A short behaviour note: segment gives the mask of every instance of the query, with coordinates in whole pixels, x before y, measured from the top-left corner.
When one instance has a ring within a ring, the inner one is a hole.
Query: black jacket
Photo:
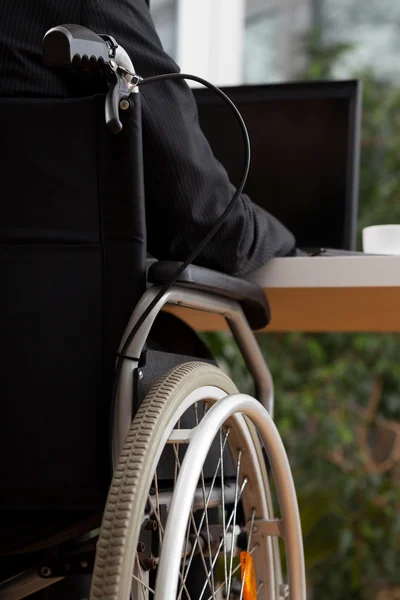
[[[189,87],[182,81],[168,81],[143,87],[142,96],[148,251],[158,258],[183,260],[208,232],[226,207],[234,192],[224,169],[213,156],[210,148],[199,127],[195,101]],[[127,50],[138,73],[144,77],[178,70],[177,66],[163,50],[155,29],[145,0],[0,0],[0,96],[75,97],[90,95],[101,91],[104,84],[99,78],[83,76],[71,70],[51,70],[42,64],[41,43],[44,33],[51,27],[65,23],[78,23],[100,33],[110,33]],[[280,222],[242,195],[233,211],[217,234],[198,259],[198,264],[233,274],[242,274],[260,266],[273,256],[286,255],[293,250],[295,243],[293,236]]]

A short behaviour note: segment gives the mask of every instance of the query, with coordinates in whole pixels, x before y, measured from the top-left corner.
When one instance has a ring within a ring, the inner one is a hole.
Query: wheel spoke
[[[224,481],[223,449],[224,449],[227,437],[229,434],[229,428],[226,435],[224,446],[222,444],[222,440],[221,429],[220,432],[220,450],[221,472],[221,478],[222,500],[222,510],[223,532],[223,550],[224,558],[223,556],[224,564],[224,570],[225,582],[227,579],[227,566],[226,543],[226,523],[225,504]]]
[[[251,543],[251,539],[253,531],[255,516],[255,510],[253,507],[249,534],[247,542],[247,552],[249,552],[250,547]],[[241,585],[240,600],[242,600],[244,591],[244,586],[245,578],[243,575]]]
[[[205,573],[211,592],[213,593],[212,586],[210,581],[205,558],[198,530],[195,522],[194,515],[192,510],[190,510],[190,518],[193,529],[195,533],[196,539],[198,543],[199,548],[202,562]],[[180,461],[177,453],[175,447],[175,443],[173,446],[176,460],[180,467]]]
[[[154,592],[147,584],[143,582],[142,578],[140,576],[140,579],[133,574],[132,573],[132,578],[136,580],[140,583],[142,591],[143,600],[147,600],[146,588],[149,589],[154,595]],[[136,561],[137,565],[138,573],[141,573],[141,568],[138,554],[136,554]]]
[[[239,480],[241,457],[242,451],[239,449],[238,454],[236,470],[235,495],[235,500],[233,512],[234,517],[233,519],[232,534],[232,538],[230,558],[229,577],[227,591],[227,599],[229,600],[230,591],[231,587],[232,575],[233,562],[234,542],[234,534],[236,523],[237,508],[238,502]]]
[[[213,560],[213,568],[218,558],[218,556],[224,542],[224,537],[220,542],[215,556]],[[239,501],[247,482],[247,478],[244,478],[239,494]],[[232,512],[228,521],[226,528],[226,532],[228,531],[232,521],[233,517],[233,512]],[[201,600],[203,596],[207,586],[205,582],[202,590],[199,600]],[[224,586],[226,582],[224,582],[222,586],[223,587]],[[220,588],[217,589],[222,589],[220,585]]]
[[[190,521],[189,519],[187,527],[187,531],[185,543],[185,549],[184,556],[181,562],[181,569],[179,575],[181,585],[178,597],[180,598],[182,594],[183,590],[185,590],[188,600],[191,600],[190,595],[186,587],[186,579],[184,578],[185,572],[185,562],[188,548],[190,532]]]
[[[207,537],[207,541],[209,557],[210,568],[211,578],[211,584],[213,593],[215,596],[215,589],[214,572],[212,564],[212,559],[211,544],[209,524],[208,517],[208,510],[205,508],[204,512],[206,525]],[[201,473],[201,483],[202,487],[203,499],[204,506],[206,506],[206,494],[204,476],[204,472],[202,468]],[[198,403],[194,403],[196,422],[197,427],[199,423],[198,415]]]
[[[251,539],[253,531],[255,517],[255,513],[256,513],[255,509],[253,507],[251,522],[249,535],[247,543],[247,552],[249,552],[249,550],[251,543]]]
[[[160,546],[161,548],[162,540],[163,530],[161,526],[160,510],[159,499],[159,493],[158,482],[157,469],[154,474],[155,493],[156,497],[156,506],[158,517],[158,526],[159,540]]]
[[[175,461],[174,470],[174,487],[175,487],[177,479],[178,470],[178,466],[177,461]],[[179,448],[180,444],[178,444],[178,449],[176,448],[177,444],[173,444],[174,454],[178,456],[178,462],[179,460]],[[177,429],[180,429],[180,422],[181,420],[180,419],[178,420]]]
[[[154,516],[156,520],[160,531],[162,535],[164,534],[164,529],[162,525],[161,519],[159,514],[154,506],[154,504],[150,494],[148,496],[148,501],[150,502],[153,512]]]
[[[183,583],[184,585],[186,580],[184,578],[185,572],[186,556],[187,558],[189,540],[190,532],[190,520],[189,520],[187,525],[187,529],[185,543],[185,547],[183,560],[181,562],[180,579]],[[181,588],[178,597],[179,599],[181,596],[182,590],[182,586]]]
[[[180,444],[173,444],[173,448],[176,459],[174,469],[174,486],[175,488],[177,478],[180,468],[179,450]],[[190,595],[183,578],[183,572],[179,572],[179,576],[181,583],[181,589],[185,591],[188,600],[191,600]],[[186,556],[187,546],[189,541],[190,527],[190,523],[189,521],[187,535],[185,543],[185,554]],[[180,419],[179,419],[177,428],[180,429]],[[181,562],[184,564],[184,561]]]
[[[212,494],[218,472],[220,463],[220,459],[217,465],[211,485],[209,491],[203,514],[200,521],[199,527],[200,531],[205,518],[205,511],[207,510],[208,504]],[[186,581],[189,571],[194,555],[197,545],[198,540],[196,539],[193,545],[184,577],[184,581]],[[223,451],[228,439],[229,432],[229,428],[225,435],[223,446]],[[181,589],[177,599],[180,600],[182,593]],[[219,553],[221,546],[220,544],[217,554]],[[214,568],[215,562],[212,563],[212,568]],[[189,524],[190,527],[190,521]]]
[[[184,581],[181,573],[179,573],[179,577],[181,581],[181,585],[182,585],[188,599],[188,600],[192,600],[191,599],[188,589],[187,589],[185,581]]]

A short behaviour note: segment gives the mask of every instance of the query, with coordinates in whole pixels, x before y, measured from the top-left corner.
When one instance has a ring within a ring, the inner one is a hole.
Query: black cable
[[[191,253],[171,277],[161,288],[149,305],[144,311],[129,333],[125,342],[118,356],[115,372],[111,402],[111,449],[113,440],[112,436],[114,415],[119,378],[123,362],[127,349],[133,338],[152,310],[160,300],[167,292],[176,281],[188,265],[197,257],[221,226],[232,210],[242,192],[247,179],[250,165],[250,142],[246,126],[242,117],[238,109],[229,97],[217,87],[203,78],[193,75],[182,73],[169,73],[150,77],[139,81],[139,86],[168,79],[187,79],[195,81],[211,89],[225,101],[229,105],[240,125],[244,140],[245,148],[245,157],[244,166],[240,182],[230,202],[218,220],[201,242]]]

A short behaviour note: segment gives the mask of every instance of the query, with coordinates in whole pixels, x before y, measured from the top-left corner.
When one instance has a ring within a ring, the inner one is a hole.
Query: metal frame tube
[[[6,581],[0,584],[0,596],[1,600],[21,600],[32,594],[52,585],[65,578],[63,577],[51,577],[45,578],[40,576],[38,569],[34,568],[18,574]]]
[[[201,291],[188,289],[182,286],[174,285],[158,302],[139,329],[126,350],[125,358],[117,390],[113,429],[113,457],[115,466],[122,450],[132,419],[132,406],[133,372],[137,367],[144,345],[157,315],[166,304],[173,304],[197,310],[221,315],[225,318],[244,357],[247,366],[254,379],[259,400],[273,418],[273,402],[274,394],[272,378],[258,345],[239,304],[234,301]],[[160,286],[152,286],[145,292],[135,308],[127,326],[120,345],[121,350],[132,328],[160,290]]]
[[[239,313],[235,313],[234,318],[228,317],[226,319],[231,330],[233,336],[244,358],[246,364],[253,378],[256,388],[256,397],[268,412],[273,419],[274,415],[274,389],[273,380],[267,364],[263,356],[259,346],[241,308]]]

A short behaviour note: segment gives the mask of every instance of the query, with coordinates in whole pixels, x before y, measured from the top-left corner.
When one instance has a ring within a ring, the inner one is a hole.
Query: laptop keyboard
[[[340,249],[324,248],[317,248],[313,249],[307,249],[306,252],[309,256],[323,256],[330,257],[351,256],[378,256],[375,254],[368,254],[360,251],[344,250]]]

